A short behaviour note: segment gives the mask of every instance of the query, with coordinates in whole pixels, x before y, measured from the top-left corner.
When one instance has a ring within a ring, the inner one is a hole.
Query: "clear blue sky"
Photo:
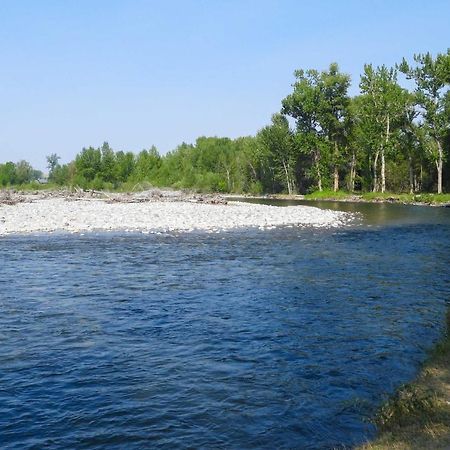
[[[139,151],[154,144],[162,154],[183,142],[192,142],[200,135],[236,136],[253,134],[270,120],[271,114],[279,110],[281,99],[290,92],[294,69],[299,68],[325,69],[334,60],[353,78],[352,94],[358,93],[358,81],[364,62],[393,65],[404,56],[410,59],[415,52],[444,52],[450,45],[450,2],[435,0],[344,1],[254,0],[119,0],[0,0],[0,161],[27,159],[37,168],[45,169],[45,155],[56,152],[68,163],[83,146],[99,146],[106,139],[115,150]]]

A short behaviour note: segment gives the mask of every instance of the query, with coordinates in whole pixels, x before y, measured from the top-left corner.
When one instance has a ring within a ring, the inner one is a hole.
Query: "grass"
[[[304,198],[308,200],[345,200],[350,199],[355,196],[345,191],[340,190],[336,192],[329,190],[324,190],[322,191],[315,191],[311,193],[305,195]]]
[[[40,190],[38,191],[47,190],[58,190],[62,187],[54,183],[48,183],[44,184],[37,182],[29,182],[31,183],[19,184],[21,185],[5,186],[0,186],[0,189],[14,189],[18,191],[33,191]]]
[[[435,194],[431,193],[417,194],[413,194],[401,193],[399,194],[387,192],[383,193],[375,192],[370,192],[362,194],[363,200],[376,201],[389,201],[409,203],[428,203],[432,204],[441,203],[445,203],[450,202],[450,194]]]
[[[450,194],[435,194],[431,193],[417,194],[397,193],[387,192],[383,193],[377,192],[367,192],[359,194],[354,194],[344,191],[340,191],[334,192],[330,190],[326,190],[322,191],[316,191],[304,196],[305,199],[310,200],[339,200],[350,201],[354,200],[358,201],[379,202],[419,203],[430,204],[450,203]]]
[[[435,348],[423,366],[416,380],[412,383],[403,386],[380,408],[374,420],[379,430],[379,435],[374,441],[361,446],[358,450],[415,449],[450,449],[450,310],[447,314],[447,332],[443,339]]]

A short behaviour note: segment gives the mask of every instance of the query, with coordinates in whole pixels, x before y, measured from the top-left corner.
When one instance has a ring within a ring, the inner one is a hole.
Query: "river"
[[[316,206],[359,212],[361,218],[355,226],[338,229],[288,228],[238,230],[216,233],[137,234],[107,233],[10,236],[0,238],[0,447],[8,449],[127,448],[322,449],[356,445],[373,436],[375,429],[369,421],[380,402],[402,383],[412,380],[430,348],[444,331],[444,314],[450,298],[450,209],[379,204],[321,203]]]

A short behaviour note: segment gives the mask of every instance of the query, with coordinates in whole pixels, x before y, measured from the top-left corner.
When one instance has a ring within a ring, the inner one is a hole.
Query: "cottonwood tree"
[[[16,167],[14,163],[10,161],[3,164],[0,164],[0,186],[3,186],[12,185],[16,183]]]
[[[384,65],[375,69],[371,64],[364,65],[364,72],[361,77],[360,86],[362,95],[361,100],[362,102],[360,110],[363,126],[370,135],[370,140],[373,147],[373,158],[372,162],[373,174],[373,192],[380,190],[384,193],[386,189],[386,154],[392,147],[392,137],[404,117],[404,113],[408,99],[408,94],[406,90],[400,87],[397,81],[397,71],[393,68],[388,68]],[[381,159],[380,178],[378,176],[378,163]]]
[[[40,174],[35,174],[35,172],[33,168],[30,163],[24,160],[22,160],[15,164],[15,182],[19,184],[26,183],[31,181],[35,179],[35,175],[39,175]]]
[[[414,55],[414,65],[410,65],[404,58],[398,67],[400,71],[404,73],[408,79],[414,80],[416,87],[415,92],[422,119],[422,124],[433,141],[434,145],[428,148],[435,164],[437,173],[437,194],[442,193],[443,164],[445,157],[445,145],[444,140],[448,136],[450,124],[450,119],[447,107],[449,100],[450,70],[450,49],[445,53],[439,54],[434,58],[430,53]]]
[[[350,75],[340,73],[337,63],[332,63],[327,71],[319,72],[315,70],[298,70],[294,73],[296,80],[293,85],[294,91],[282,101],[282,113],[295,119],[297,132],[306,136],[299,140],[304,144],[303,149],[310,153],[316,174],[318,189],[322,191],[323,153],[328,153],[328,159],[332,162],[333,180],[333,187],[336,192],[339,188],[339,169],[342,162],[343,151],[350,124],[348,119],[350,99],[347,92],[350,84]]]
[[[56,153],[52,153],[52,154],[47,156],[46,158],[47,162],[47,167],[49,170],[49,178],[52,179],[56,168],[59,166],[59,162],[60,158]]]
[[[287,118],[280,114],[273,114],[271,124],[259,131],[258,138],[261,144],[270,155],[274,163],[275,174],[283,183],[289,194],[296,193],[295,169],[296,159],[296,151],[293,138],[293,134],[289,126]]]
[[[118,151],[115,156],[115,164],[114,171],[115,179],[120,182],[126,182],[133,172],[135,168],[135,156],[132,152],[128,152]]]

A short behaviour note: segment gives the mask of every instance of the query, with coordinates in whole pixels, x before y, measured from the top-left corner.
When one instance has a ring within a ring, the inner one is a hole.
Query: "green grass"
[[[415,202],[436,203],[450,203],[450,193],[444,194],[439,194],[426,193],[422,194],[417,194],[413,195],[414,200]]]
[[[312,200],[330,200],[335,199],[337,200],[342,199],[349,199],[354,196],[353,195],[345,191],[338,190],[340,191],[335,192],[331,190],[325,190],[321,191],[315,191],[311,193],[304,195],[305,199]]]
[[[353,194],[345,191],[340,191],[334,192],[330,190],[325,190],[323,191],[316,191],[305,195],[304,198],[308,200],[351,200],[360,199],[364,201],[377,202],[389,202],[412,203],[424,203],[429,204],[450,203],[450,194],[437,194],[429,193],[417,194],[397,193],[387,192],[383,193],[377,192],[366,192],[357,194]]]
[[[429,193],[419,194],[395,193],[387,192],[383,193],[375,192],[369,192],[361,194],[364,200],[375,201],[395,201],[407,203],[443,203],[450,202],[450,194],[439,194]]]
[[[29,182],[31,183],[19,184],[21,185],[6,186],[0,187],[1,189],[10,190],[8,189],[13,189],[19,191],[33,191],[40,190],[38,191],[47,190],[57,190],[62,188],[62,187],[54,183],[40,184],[42,183],[34,182]]]

